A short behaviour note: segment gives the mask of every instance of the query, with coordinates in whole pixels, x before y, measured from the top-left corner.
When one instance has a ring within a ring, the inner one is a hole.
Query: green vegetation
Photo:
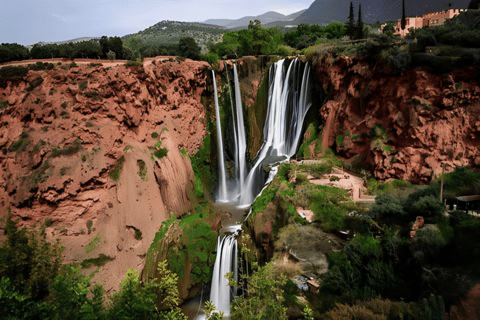
[[[93,225],[93,224],[92,220],[89,220],[86,222],[86,226],[88,230],[88,234],[92,233],[91,232],[91,229]]]
[[[47,241],[44,227],[37,229],[18,229],[9,212],[4,218],[3,228],[7,239],[0,245],[0,256],[2,260],[0,267],[0,304],[2,308],[2,316],[6,319],[51,319],[56,320],[67,319],[168,319],[183,320],[187,319],[178,307],[177,276],[166,268],[167,261],[160,262],[157,266],[159,277],[142,283],[135,270],[129,270],[121,284],[119,291],[105,301],[104,290],[102,286],[91,282],[96,271],[87,276],[80,273],[79,267],[72,265],[62,265],[63,249],[58,240],[52,244]],[[102,266],[114,259],[100,253],[97,258],[86,259],[79,265],[83,268],[90,268],[94,266]]]
[[[157,139],[158,137],[158,133],[157,132],[153,132],[151,135],[152,138]]]
[[[120,180],[120,176],[123,166],[125,159],[125,157],[123,156],[118,160],[117,164],[113,170],[109,173],[109,177],[113,180],[117,182]]]
[[[66,156],[74,154],[78,152],[83,149],[81,142],[82,142],[81,139],[77,138],[73,143],[71,146],[61,149],[55,146],[52,150],[52,155],[51,155],[53,158],[61,156]]]
[[[93,238],[91,240],[85,248],[86,253],[90,253],[91,252],[99,246],[101,238],[99,233],[97,233],[97,235]]]
[[[36,79],[32,81],[26,89],[29,92],[33,91],[33,89],[34,89],[43,83],[44,79],[41,77],[37,77]]]
[[[142,232],[140,230],[136,229],[135,230],[135,234],[134,238],[137,240],[142,240]]]
[[[138,174],[144,182],[148,180],[147,175],[147,168],[146,163],[142,160],[137,160],[137,164],[139,168]]]
[[[319,134],[318,132],[319,122],[316,120],[309,124],[307,128],[303,141],[297,153],[297,157],[304,158],[310,158],[311,156],[311,152],[309,146],[317,139],[318,139]]]
[[[266,207],[272,200],[276,194],[279,188],[271,185],[265,189],[260,196],[257,197],[252,205],[252,211],[250,215],[253,219],[253,216],[258,213],[264,211]]]
[[[26,132],[24,130],[20,136],[19,140],[18,140],[14,142],[9,146],[7,150],[10,152],[15,152],[18,154],[25,150],[29,144],[30,142],[30,138]]]
[[[203,141],[203,147],[194,155],[190,158],[192,166],[195,176],[195,188],[194,195],[199,198],[204,196],[204,186],[208,186],[210,177],[211,177],[209,164],[210,162],[210,147],[211,135],[207,135]]]
[[[7,101],[0,99],[0,110],[3,110],[7,108],[8,106],[8,101]]]
[[[79,86],[79,89],[83,91],[84,90],[87,88],[88,82],[89,81],[85,80],[81,82],[80,82],[78,86]]]
[[[84,269],[88,269],[92,267],[93,266],[98,266],[96,267],[103,266],[108,262],[113,260],[116,258],[108,256],[102,253],[100,254],[99,254],[97,258],[92,258],[83,260],[80,265]]]
[[[189,158],[189,156],[187,152],[183,147],[180,151],[183,157],[185,158]]]

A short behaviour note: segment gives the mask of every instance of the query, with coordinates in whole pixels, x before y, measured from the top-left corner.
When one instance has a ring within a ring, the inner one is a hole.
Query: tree
[[[247,291],[244,297],[238,296],[231,304],[231,319],[270,319],[287,320],[286,309],[283,305],[284,299],[282,287],[286,284],[286,279],[283,275],[278,277],[273,271],[274,267],[271,262],[265,266],[260,268],[249,277],[244,275],[241,282],[247,281]],[[229,285],[238,285],[233,279],[232,273],[229,273]]]
[[[354,9],[353,2],[350,2],[350,12],[348,18],[348,22],[346,28],[346,35],[350,36],[352,38],[356,37],[355,36],[355,26],[354,13]]]
[[[362,19],[362,15],[361,4],[359,4],[359,10],[357,26],[357,38],[359,39],[363,39],[363,30],[364,24]]]
[[[179,52],[181,56],[195,60],[199,60],[201,51],[201,49],[196,42],[192,37],[183,37],[179,39]]]
[[[177,283],[178,281],[178,276],[167,268],[167,260],[158,263],[158,270],[161,278],[152,280],[142,284],[136,270],[128,270],[125,278],[120,285],[120,291],[116,293],[111,297],[112,305],[109,311],[111,319],[154,319],[187,320],[187,318],[178,307],[179,300]],[[157,307],[157,301],[162,310],[159,311]]]
[[[479,9],[480,6],[478,0],[471,0],[468,6],[468,10],[474,10]]]
[[[9,212],[4,219],[4,232],[7,238],[0,248],[0,278],[4,277],[9,279],[12,284],[19,293],[23,295],[28,295],[35,301],[39,301],[45,298],[48,294],[48,289],[53,278],[58,274],[61,265],[63,248],[58,239],[53,245],[46,240],[45,226],[44,225],[37,229],[17,228],[16,222],[12,220],[12,216]]]
[[[405,7],[405,0],[402,0],[402,11],[401,28],[403,30],[405,30],[406,24]]]

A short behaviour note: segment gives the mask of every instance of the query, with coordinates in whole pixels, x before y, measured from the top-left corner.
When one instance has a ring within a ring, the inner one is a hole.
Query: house
[[[401,29],[401,19],[397,19],[397,23],[394,27],[394,35],[401,35],[399,36],[404,37],[409,33],[409,29],[412,28],[416,29],[421,28],[425,26],[430,26],[430,27],[443,25],[446,20],[451,19],[462,12],[467,11],[463,9],[449,9],[444,11],[427,13],[420,17],[418,16],[414,17],[410,17],[406,18],[406,26],[404,30]]]

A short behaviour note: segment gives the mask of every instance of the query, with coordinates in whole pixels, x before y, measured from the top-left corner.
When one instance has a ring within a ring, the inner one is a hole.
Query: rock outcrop
[[[209,64],[172,57],[158,57],[144,60],[143,66],[136,67],[96,65],[94,60],[76,65],[61,62],[49,71],[29,71],[23,81],[11,82],[0,88],[0,100],[7,101],[6,108],[0,108],[0,217],[10,211],[15,218],[20,218],[20,225],[32,226],[43,221],[47,224],[47,234],[52,239],[59,237],[66,248],[65,262],[80,262],[104,254],[115,259],[102,266],[95,277],[96,281],[103,282],[107,291],[116,290],[127,269],[142,270],[146,252],[162,222],[168,218],[167,210],[179,216],[190,210],[194,176],[189,159],[183,156],[180,149],[192,154],[198,150],[206,133],[206,117],[201,98],[205,90]]]
[[[386,180],[394,178],[407,180],[414,183],[426,183],[433,177],[441,173],[443,164],[446,171],[451,171],[457,166],[466,165],[479,168],[480,161],[480,68],[471,66],[460,70],[456,69],[450,74],[438,75],[425,68],[413,68],[396,75],[389,74],[381,62],[361,57],[356,58],[341,56],[332,63],[333,58],[327,56],[316,64],[316,76],[329,99],[319,112],[325,123],[322,146],[324,151],[327,147],[335,147],[338,154],[348,160],[359,154],[378,180]],[[343,139],[335,139],[341,134]],[[338,146],[336,141],[342,141]]]

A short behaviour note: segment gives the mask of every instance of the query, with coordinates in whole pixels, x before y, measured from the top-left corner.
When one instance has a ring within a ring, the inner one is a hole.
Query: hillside
[[[291,14],[289,15],[285,15],[272,11],[267,12],[261,15],[255,16],[246,16],[239,19],[210,19],[205,21],[205,23],[213,24],[225,27],[226,28],[239,28],[248,26],[250,21],[259,20],[263,25],[275,22],[290,21],[295,19],[307,10],[305,9]]]
[[[221,39],[221,35],[226,31],[223,27],[215,25],[196,22],[186,22],[163,20],[148,28],[137,33],[124,36],[122,39],[125,40],[133,36],[139,37],[144,45],[149,44],[155,45],[162,44],[170,44],[177,43],[180,38],[185,37],[193,37],[196,41],[203,49],[209,41],[217,42]]]
[[[355,9],[355,15],[357,19],[359,3],[362,5],[363,21],[366,23],[374,23],[378,21],[382,22],[387,21],[393,21],[401,18],[402,8],[402,2],[397,0],[315,0],[305,12],[296,19],[294,24],[306,23],[315,24],[327,24],[333,21],[346,21],[349,14],[349,8],[350,2],[353,2]],[[457,0],[451,1],[443,0],[439,1],[435,0],[424,0],[420,2],[406,2],[406,16],[409,17],[418,15],[420,16],[428,12],[433,12],[448,9],[450,3],[452,8],[466,9],[470,0]]]

